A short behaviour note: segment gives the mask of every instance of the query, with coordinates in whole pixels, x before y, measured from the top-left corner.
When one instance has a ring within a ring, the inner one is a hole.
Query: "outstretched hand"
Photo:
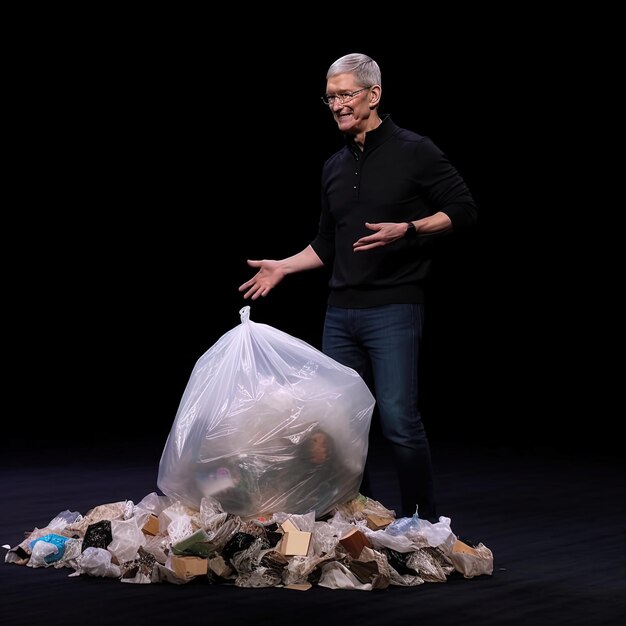
[[[262,296],[264,297],[283,279],[285,274],[281,269],[279,262],[274,260],[247,260],[248,266],[259,268],[257,273],[249,280],[242,284],[237,290],[241,292],[245,292],[243,296],[245,300],[249,298],[255,300]]]
[[[403,238],[406,232],[406,222],[397,223],[393,222],[387,223],[370,223],[366,222],[365,225],[367,229],[374,231],[373,234],[362,237],[353,244],[353,252],[362,251],[384,246],[397,240]]]

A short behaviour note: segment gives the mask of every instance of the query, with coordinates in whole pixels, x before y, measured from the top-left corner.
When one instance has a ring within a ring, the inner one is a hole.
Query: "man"
[[[427,138],[396,126],[389,116],[380,116],[378,110],[382,93],[380,68],[374,60],[364,54],[349,54],[336,60],[327,71],[326,93],[323,97],[347,143],[324,163],[322,175],[322,203],[318,234],[311,244],[296,255],[280,260],[248,260],[250,266],[259,269],[255,276],[240,286],[245,298],[265,297],[286,275],[325,266],[333,267],[323,335],[323,352],[339,362],[356,370],[369,385],[376,399],[382,434],[389,441],[398,473],[401,501],[401,516],[412,516],[417,510],[419,517],[434,522],[438,521],[429,444],[418,407],[418,360],[423,321],[424,283],[431,265],[430,251],[439,236],[471,226],[476,222],[476,208],[468,187],[443,153]],[[369,496],[368,473],[367,463],[361,492]]]

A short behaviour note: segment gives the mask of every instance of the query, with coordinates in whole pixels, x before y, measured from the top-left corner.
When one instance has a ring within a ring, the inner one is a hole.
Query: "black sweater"
[[[325,162],[322,173],[322,206],[318,234],[311,245],[324,264],[332,267],[329,304],[340,307],[363,308],[395,303],[414,303],[423,301],[422,281],[427,277],[431,263],[430,245],[425,244],[433,235],[400,240],[372,250],[353,252],[353,243],[361,237],[374,232],[366,230],[365,223],[414,221],[441,211],[448,215],[455,231],[471,226],[476,220],[476,209],[473,198],[464,181],[442,152],[430,139],[399,127],[387,116],[378,128],[367,133],[363,152],[357,148],[350,137],[346,145]]]

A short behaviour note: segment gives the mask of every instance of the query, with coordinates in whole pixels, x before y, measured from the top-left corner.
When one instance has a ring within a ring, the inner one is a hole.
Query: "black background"
[[[16,200],[4,238],[12,253],[7,256],[5,290],[8,374],[4,389],[12,407],[5,431],[11,446],[121,444],[147,439],[164,443],[195,361],[238,321],[244,301],[236,288],[253,274],[245,259],[280,258],[299,252],[315,236],[319,209],[319,177],[323,162],[343,141],[322,101],[327,67],[339,56],[354,51],[370,54],[382,66],[382,113],[389,113],[397,124],[433,138],[455,164],[473,192],[480,214],[478,228],[441,250],[429,289],[423,357],[422,409],[431,438],[532,444],[601,442],[607,415],[593,414],[576,377],[580,344],[560,297],[572,294],[552,278],[560,272],[546,257],[562,209],[551,202],[552,191],[544,175],[549,142],[559,133],[549,96],[554,84],[545,63],[531,62],[527,47],[511,44],[511,30],[451,37],[399,35],[395,44],[329,30],[312,42],[300,39],[295,32],[232,36],[233,46],[218,45],[197,30],[139,28],[137,23],[96,34],[87,28],[31,56],[24,50],[23,90],[14,97],[19,132],[9,172]],[[328,275],[321,271],[289,276],[268,298],[251,303],[251,320],[269,324],[320,348]],[[595,419],[594,435],[571,428],[572,419]],[[554,123],[549,137],[544,134],[546,116]]]
[[[622,268],[621,215],[621,183],[618,103],[617,18],[606,11],[542,11],[529,6],[485,10],[444,7],[440,16],[423,7],[320,5],[275,9],[270,6],[70,8],[52,6],[5,9],[2,253],[3,407],[0,463],[7,464],[4,527],[8,542],[64,506],[84,512],[96,503],[143,495],[154,488],[156,463],[195,361],[238,322],[243,301],[236,288],[252,275],[245,258],[280,257],[300,251],[316,234],[320,165],[342,142],[320,99],[327,67],[340,55],[357,51],[373,55],[384,72],[382,108],[400,125],[431,137],[448,154],[472,189],[481,215],[474,233],[442,250],[429,289],[423,356],[422,405],[433,448],[439,499],[459,536],[484,541],[496,556],[494,576],[420,586],[418,599],[410,588],[388,588],[386,597],[359,595],[357,604],[321,589],[276,601],[273,589],[248,591],[226,586],[186,585],[183,609],[178,586],[134,588],[81,576],[68,585],[66,573],[48,567],[45,584],[33,584],[31,568],[6,568],[8,620],[52,623],[52,596],[58,622],[115,607],[99,619],[139,616],[157,623],[210,611],[236,622],[274,623],[304,609],[311,616],[381,623],[389,614],[441,624],[472,623],[621,623],[623,563],[615,561],[623,519],[623,449],[617,429],[621,421]],[[328,277],[319,272],[288,277],[267,299],[252,304],[251,319],[270,324],[319,347]],[[385,504],[394,502],[395,480],[380,468]],[[581,587],[579,563],[592,564]]]

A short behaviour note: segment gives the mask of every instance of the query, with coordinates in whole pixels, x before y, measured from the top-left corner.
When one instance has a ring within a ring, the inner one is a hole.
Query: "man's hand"
[[[255,300],[262,296],[264,297],[284,278],[285,274],[282,269],[280,261],[272,260],[247,260],[248,266],[259,268],[258,272],[249,280],[242,284],[238,289],[239,292],[245,291],[243,298]]]
[[[353,252],[368,250],[386,245],[404,237],[407,229],[407,222],[375,223],[370,223],[366,222],[365,227],[375,232],[359,239],[353,244]]]

